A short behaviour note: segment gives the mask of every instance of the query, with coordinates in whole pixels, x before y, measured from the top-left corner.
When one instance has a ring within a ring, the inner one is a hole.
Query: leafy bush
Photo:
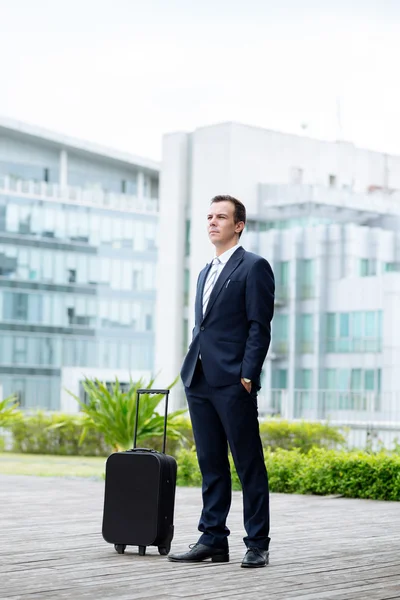
[[[46,413],[39,411],[31,415],[25,415],[22,419],[10,426],[12,437],[12,451],[18,453],[93,456],[107,456],[113,451],[113,447],[105,441],[103,434],[97,431],[94,427],[87,424],[81,414]],[[170,440],[169,435],[167,441],[167,453],[176,456],[183,447],[192,448],[193,440],[189,419],[182,417],[177,417],[176,427],[180,430],[183,437],[179,439]],[[161,450],[162,440],[159,436],[141,440],[140,444],[145,447]],[[81,442],[84,426],[86,426],[86,433],[84,438]],[[0,452],[4,450],[2,443],[2,438],[0,438]],[[132,431],[130,447],[133,443],[133,433]]]
[[[111,386],[111,390],[104,384],[97,379],[93,380],[86,378],[83,383],[83,387],[88,397],[88,404],[83,403],[77,396],[69,392],[79,403],[84,418],[84,426],[81,441],[83,441],[89,428],[93,428],[103,435],[106,442],[116,450],[126,450],[132,447],[132,439],[136,417],[136,401],[138,389],[151,389],[154,383],[152,379],[146,387],[142,380],[132,383],[127,391],[122,390],[118,380]],[[151,437],[162,438],[164,428],[164,416],[157,413],[156,409],[163,398],[163,394],[141,394],[139,408],[139,422],[137,434],[137,440],[138,444]],[[187,411],[184,409],[168,414],[168,435],[171,440],[177,440],[181,439],[181,433],[175,426],[177,418]]]
[[[15,396],[10,396],[0,401],[0,428],[8,427],[21,418],[21,412],[18,408],[18,402]]]
[[[299,488],[300,493],[325,494],[339,494],[347,497],[366,498],[380,500],[400,500],[400,457],[394,454],[381,451],[375,454],[358,451],[348,452],[323,451],[315,448],[308,456],[303,471]]]
[[[337,428],[326,424],[302,421],[303,422],[293,422],[275,419],[269,419],[260,423],[260,431],[263,447],[273,449],[281,448],[289,450],[297,447],[303,453],[308,453],[313,447],[330,448],[335,448],[344,446],[346,440],[342,432]]]
[[[174,421],[174,428],[180,432],[181,436],[179,439],[175,438],[172,440],[168,428],[167,431],[167,439],[166,450],[167,454],[171,455],[176,457],[182,448],[191,449],[194,447],[194,441],[191,423],[189,418],[182,415],[175,418]],[[142,440],[141,444],[143,447],[152,448],[161,452],[162,446],[162,437],[150,437]]]
[[[195,486],[197,487],[201,486],[201,475],[197,459],[197,454],[193,451],[184,449],[178,454],[178,459],[177,485],[191,487]]]
[[[104,436],[91,427],[87,427],[86,435],[84,441],[80,444],[84,423],[81,415],[76,415],[57,413],[48,414],[39,411],[31,415],[25,415],[24,418],[12,424],[11,429],[13,440],[12,450],[18,453],[68,455],[99,456],[107,456],[111,450],[110,446],[104,441]]]
[[[271,492],[327,495],[334,494],[357,498],[400,501],[400,457],[394,453],[379,452],[375,454],[359,451],[328,450],[321,448],[314,448],[306,455],[298,449],[290,450],[279,449],[275,451],[267,450],[264,455],[268,473]],[[201,485],[201,477],[194,451],[182,450],[178,457],[178,485]],[[232,468],[232,489],[241,489],[236,471]]]

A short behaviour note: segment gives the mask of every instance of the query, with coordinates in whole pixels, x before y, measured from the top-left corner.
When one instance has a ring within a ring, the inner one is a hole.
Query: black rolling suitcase
[[[102,535],[105,541],[114,545],[116,552],[123,554],[127,545],[139,546],[139,555],[144,555],[148,546],[157,546],[160,554],[165,555],[169,553],[174,532],[173,521],[176,483],[177,464],[174,458],[165,454],[169,390],[153,390],[139,389],[137,393],[135,431],[133,449],[125,452],[117,452],[110,455],[106,462],[105,489]],[[142,393],[165,394],[165,409],[163,447],[162,453],[148,449],[136,448],[139,407],[139,398]]]

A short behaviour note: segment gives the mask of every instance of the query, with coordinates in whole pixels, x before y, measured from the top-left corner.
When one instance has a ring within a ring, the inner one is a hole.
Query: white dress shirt
[[[238,248],[241,247],[241,244],[236,244],[235,246],[226,251],[218,257],[220,261],[220,264],[218,268],[214,283],[214,287],[218,278],[221,274],[225,266],[231,257]],[[206,285],[205,284],[204,289],[206,289]],[[213,257],[216,258],[216,255]]]
[[[213,287],[214,287],[216,282],[218,278],[221,274],[225,266],[231,257],[238,248],[241,247],[241,244],[237,244],[222,254],[218,257],[220,261],[216,275]],[[203,294],[204,298],[204,291],[207,286],[207,280],[204,285]],[[207,307],[207,306],[203,307],[204,315]],[[199,358],[201,361],[201,354],[199,354]],[[216,254],[213,259],[213,261],[216,257]]]

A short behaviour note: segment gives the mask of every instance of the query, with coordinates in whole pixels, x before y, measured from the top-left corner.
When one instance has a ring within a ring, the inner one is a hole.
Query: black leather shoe
[[[190,551],[182,554],[169,554],[167,559],[173,562],[201,562],[211,558],[211,562],[229,562],[229,553],[228,549],[219,549],[211,547],[198,543],[190,546]]]
[[[251,568],[256,568],[263,567],[269,564],[269,552],[256,547],[249,547],[243,560],[240,567]]]

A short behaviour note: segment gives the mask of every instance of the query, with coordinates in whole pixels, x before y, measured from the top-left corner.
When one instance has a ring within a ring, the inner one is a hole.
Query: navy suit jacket
[[[239,247],[225,265],[214,286],[204,316],[202,309],[202,301],[204,286],[211,263],[200,272],[197,284],[195,307],[195,325],[193,332],[192,341],[181,370],[181,377],[185,387],[190,387],[199,355],[201,355],[202,367],[207,383],[214,387],[224,386],[240,383],[241,377],[250,379],[257,389],[260,389],[260,374],[270,344],[271,334],[271,322],[274,310],[274,295],[275,289],[274,276],[270,265],[265,259]]]

